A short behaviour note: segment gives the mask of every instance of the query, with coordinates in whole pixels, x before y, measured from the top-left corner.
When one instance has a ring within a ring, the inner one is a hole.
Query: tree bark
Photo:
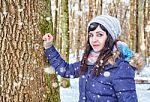
[[[138,14],[139,10],[139,0],[136,0],[136,19],[135,23],[136,27],[135,40],[135,52],[137,52],[138,54],[139,50],[139,43],[140,45],[139,40],[139,12]]]
[[[81,29],[82,29],[81,26],[81,22],[82,18],[81,20],[81,14],[79,14],[78,17],[78,26],[77,39],[76,38],[77,42],[77,49],[76,47],[77,55],[77,61],[81,60],[80,59],[80,52],[79,52],[81,48],[82,44],[81,46],[81,34],[83,33]],[[82,10],[81,5],[81,0],[79,0],[79,12],[81,13]]]
[[[39,15],[39,7],[43,7],[40,3],[43,1],[35,0],[1,0],[0,3],[0,9],[1,7],[0,16],[0,69],[0,101],[3,102],[43,102],[45,98],[45,91],[46,91],[44,75],[43,71],[44,65],[43,55],[42,36],[38,29]]]
[[[92,2],[93,4],[92,0],[89,0],[89,13],[88,20],[89,22],[92,18],[93,16],[92,12],[93,14],[93,6]]]
[[[135,35],[134,37],[135,33],[135,11],[134,13],[135,9],[134,10],[135,6],[135,0],[130,0],[130,30],[129,39],[130,39],[129,43],[130,41],[129,45],[135,52],[134,44],[134,42],[135,38],[134,40]]]
[[[63,13],[62,18],[62,24],[61,22],[62,26],[61,24],[62,32],[62,45],[61,54],[65,61],[69,62],[69,43],[70,45],[69,36],[69,19],[68,4],[68,0],[63,0],[61,1],[62,5],[62,15]],[[61,85],[64,87],[69,87],[70,85],[70,81],[64,78],[62,78],[61,82],[63,83]]]

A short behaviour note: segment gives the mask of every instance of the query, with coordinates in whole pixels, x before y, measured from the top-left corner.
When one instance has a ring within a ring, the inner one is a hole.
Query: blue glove
[[[119,41],[117,42],[117,46],[120,50],[121,56],[119,56],[127,61],[129,61],[134,55],[133,51],[130,49],[126,43]]]

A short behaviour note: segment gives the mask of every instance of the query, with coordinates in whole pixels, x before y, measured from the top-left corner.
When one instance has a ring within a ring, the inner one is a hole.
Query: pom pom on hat
[[[99,15],[101,16],[97,16],[94,18],[89,22],[88,27],[89,27],[91,23],[95,22],[103,25],[108,31],[112,37],[114,41],[116,40],[121,33],[121,28],[119,20],[115,17],[114,17],[107,15]]]

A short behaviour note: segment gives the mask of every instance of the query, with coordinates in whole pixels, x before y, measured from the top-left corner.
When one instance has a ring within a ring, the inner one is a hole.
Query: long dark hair
[[[98,57],[93,69],[93,74],[94,76],[98,76],[103,69],[108,60],[113,54],[113,47],[115,43],[113,40],[113,39],[107,30],[104,26],[98,23],[94,23],[96,22],[92,23],[91,23],[88,29],[88,34],[90,31],[94,31],[99,25],[101,29],[106,32],[107,36],[107,37],[104,47],[100,52],[100,55]],[[89,42],[89,37],[88,35],[88,40],[86,44],[86,48],[84,52],[83,57],[81,61],[80,68],[80,73],[81,75],[85,73],[87,70],[87,64],[88,56],[90,52],[92,49],[92,48]]]

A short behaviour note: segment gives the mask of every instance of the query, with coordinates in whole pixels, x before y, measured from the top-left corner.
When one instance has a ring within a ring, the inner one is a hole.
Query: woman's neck
[[[90,65],[88,64],[92,65],[96,63],[94,62],[96,62],[98,57],[100,53],[101,52],[96,52],[92,50],[91,50],[88,56],[88,63],[86,64]]]

